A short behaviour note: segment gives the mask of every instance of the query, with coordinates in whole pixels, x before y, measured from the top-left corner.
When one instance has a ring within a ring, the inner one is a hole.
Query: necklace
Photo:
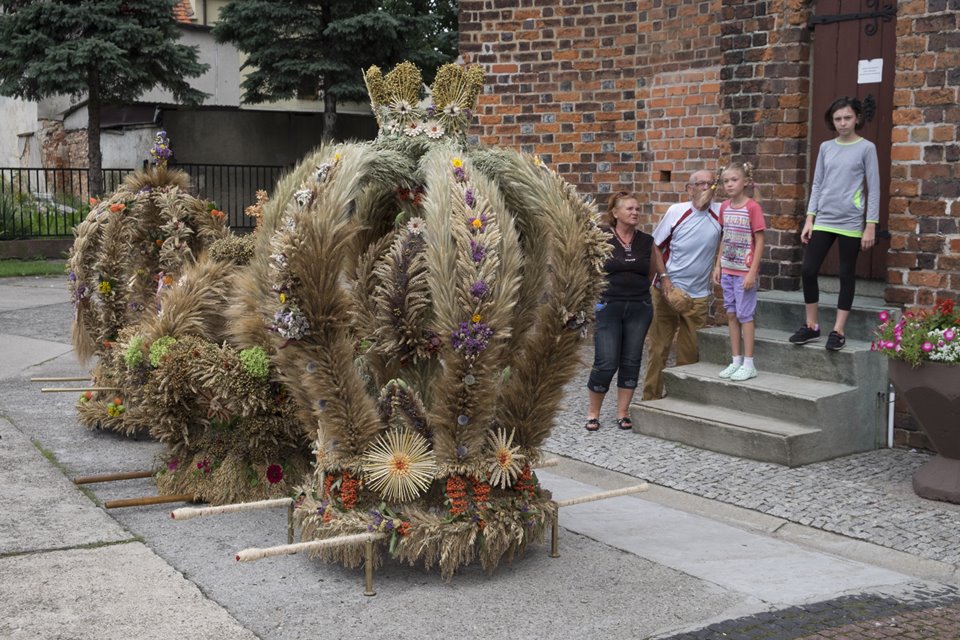
[[[632,237],[630,242],[625,242],[616,229],[616,227],[613,227],[613,232],[624,251],[624,263],[633,263],[636,259],[632,252]],[[636,232],[634,230],[634,238]]]
[[[612,228],[613,232],[617,239],[623,247],[626,252],[631,252],[632,246],[632,242],[633,236],[630,242],[625,241],[620,235],[615,227]]]

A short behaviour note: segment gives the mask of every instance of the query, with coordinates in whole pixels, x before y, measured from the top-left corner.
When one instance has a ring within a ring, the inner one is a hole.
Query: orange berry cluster
[[[525,494],[529,497],[533,498],[536,494],[537,485],[533,478],[533,474],[529,464],[524,466],[524,467],[513,487],[518,493]]]
[[[462,477],[454,475],[449,477],[446,483],[446,492],[450,508],[450,514],[456,516],[466,512],[468,507],[467,493],[466,491],[467,485]]]
[[[359,487],[359,481],[353,478],[349,471],[343,473],[339,494],[340,500],[344,508],[348,510],[353,509],[356,505]]]

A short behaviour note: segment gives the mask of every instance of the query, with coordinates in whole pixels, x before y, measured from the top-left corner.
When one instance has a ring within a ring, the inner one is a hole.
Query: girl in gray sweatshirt
[[[833,242],[838,242],[840,266],[839,270],[840,288],[836,321],[826,344],[826,349],[839,350],[845,346],[845,324],[851,309],[855,291],[856,263],[859,251],[871,249],[875,242],[876,225],[879,219],[879,170],[875,145],[857,134],[863,123],[861,101],[843,96],[832,103],[825,114],[826,126],[838,134],[835,139],[824,142],[819,150],[805,223],[801,235],[801,240],[806,246],[802,268],[802,278],[807,321],[789,340],[796,345],[819,339],[820,329],[817,319],[819,296],[817,274]]]

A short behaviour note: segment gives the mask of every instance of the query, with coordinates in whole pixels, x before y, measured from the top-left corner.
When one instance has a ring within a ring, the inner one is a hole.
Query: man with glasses
[[[643,401],[664,397],[663,372],[675,335],[677,344],[676,365],[696,363],[699,359],[696,331],[705,325],[709,308],[708,302],[712,288],[710,279],[719,244],[721,229],[718,218],[719,205],[712,202],[715,186],[713,173],[707,170],[699,170],[692,174],[686,188],[690,201],[673,205],[667,211],[653,233],[654,240],[664,254],[666,273],[659,276],[657,285],[652,290],[654,315],[649,332],[649,352],[642,396]],[[678,288],[689,296],[688,305],[671,306],[666,295],[671,288]]]

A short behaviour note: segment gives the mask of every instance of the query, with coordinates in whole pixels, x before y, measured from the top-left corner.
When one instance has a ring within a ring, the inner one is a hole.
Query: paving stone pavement
[[[710,625],[696,631],[660,638],[664,640],[863,640],[878,638],[949,640],[960,638],[960,592],[954,587],[942,587],[935,590],[925,585],[892,597],[882,594],[860,594],[734,619]]]
[[[617,429],[611,397],[603,406],[601,431],[587,432],[583,427],[586,410],[586,382],[592,357],[592,345],[585,345],[582,354],[584,363],[577,377],[566,386],[564,407],[544,448],[551,452],[699,496],[765,513],[788,521],[857,539],[925,558],[955,565],[960,564],[960,506],[918,498],[911,489],[912,473],[931,457],[928,453],[899,449],[882,449],[795,468],[734,457]]]
[[[616,429],[612,401],[603,409],[601,432],[589,433],[583,429],[586,400],[586,382],[593,346],[586,344],[580,373],[565,389],[564,403],[546,448],[557,454],[643,479],[662,486],[760,512],[789,521],[953,565],[960,565],[960,506],[923,500],[914,495],[910,486],[911,474],[929,458],[929,454],[904,450],[879,450],[793,469],[772,464],[745,460]],[[912,590],[848,594],[843,597],[717,622],[696,630],[659,637],[663,640],[735,639],[740,640],[863,640],[877,638],[960,640],[960,591],[955,586],[918,584]],[[35,308],[28,312],[0,311],[0,332],[68,342],[70,304],[58,303]]]

